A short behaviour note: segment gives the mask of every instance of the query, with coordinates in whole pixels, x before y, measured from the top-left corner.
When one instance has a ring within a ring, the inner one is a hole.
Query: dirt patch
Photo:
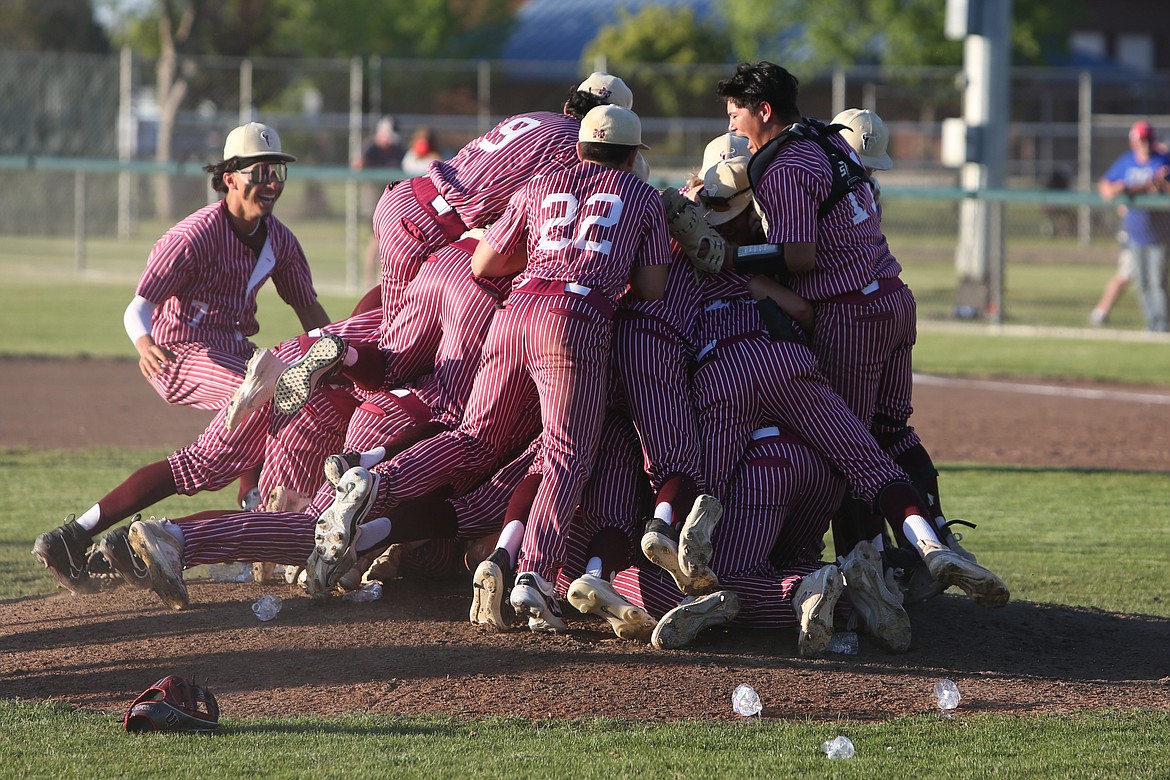
[[[913,610],[914,642],[909,654],[891,657],[863,639],[859,654],[804,661],[796,655],[794,633],[758,630],[710,630],[686,651],[661,652],[617,640],[597,623],[570,615],[570,635],[486,634],[468,624],[469,581],[456,579],[432,583],[392,581],[380,602],[315,607],[304,597],[276,586],[191,582],[192,609],[178,613],[165,609],[151,593],[123,589],[84,598],[64,594],[0,602],[1,697],[60,700],[98,711],[120,714],[141,689],[168,673],[207,678],[228,717],[368,712],[549,717],[611,716],[645,720],[732,719],[729,696],[736,685],[747,681],[762,695],[763,717],[876,720],[935,711],[931,688],[940,677],[956,679],[963,696],[960,713],[1063,712],[1116,707],[1170,708],[1170,669],[1163,656],[1170,619],[1013,601],[1004,610],[981,610],[960,595],[945,595]],[[1162,471],[1170,469],[1170,442],[1148,432],[1170,430],[1170,407],[1162,390],[1134,388],[1088,388],[1125,392],[1114,398],[1012,392],[1004,388],[923,385],[917,389],[915,423],[938,461]],[[3,421],[0,447],[180,446],[198,434],[211,415],[165,407],[127,361],[1,360],[0,405],[23,412]],[[286,598],[283,612],[271,623],[258,623],[248,607],[258,595],[275,591]]]

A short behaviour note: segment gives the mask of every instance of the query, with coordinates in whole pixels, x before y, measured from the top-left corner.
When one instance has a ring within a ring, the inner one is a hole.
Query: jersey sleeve
[[[524,187],[513,194],[504,212],[498,220],[489,227],[484,237],[491,248],[501,255],[511,255],[525,247],[528,233],[526,201],[528,188]]]
[[[135,294],[155,304],[162,304],[170,297],[179,295],[183,288],[190,274],[193,262],[190,244],[179,235],[168,233],[157,241],[148,258],[146,267],[139,281]]]
[[[643,242],[634,261],[634,266],[653,266],[671,264],[672,258],[668,229],[661,199],[655,191],[654,196],[646,200],[644,221],[645,227]]]
[[[304,309],[314,304],[317,300],[317,294],[314,287],[310,268],[300,243],[291,232],[284,230],[273,274],[273,282],[279,295],[287,304],[295,309]]]

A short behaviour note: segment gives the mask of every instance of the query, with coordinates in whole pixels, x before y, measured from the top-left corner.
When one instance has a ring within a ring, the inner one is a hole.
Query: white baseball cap
[[[577,91],[586,92],[593,94],[603,99],[609,104],[616,105],[626,109],[632,109],[633,101],[633,95],[631,90],[622,79],[605,72],[594,72],[578,86]]]
[[[844,124],[848,129],[842,131],[842,135],[854,149],[863,165],[876,170],[888,170],[894,166],[888,151],[889,135],[883,120],[871,109],[846,109],[835,117],[830,124]]]
[[[739,156],[718,161],[704,172],[704,185],[698,192],[700,204],[706,208],[705,219],[708,224],[714,226],[723,224],[740,215],[754,201],[748,174],[749,156]]]
[[[296,157],[282,152],[280,138],[276,131],[269,126],[261,123],[252,122],[233,129],[228,135],[224,149],[224,161],[239,158],[243,160],[269,158],[290,162],[295,161]]]
[[[701,171],[709,171],[717,163],[722,160],[727,160],[737,157],[750,157],[747,138],[729,133],[724,133],[708,143],[704,150]]]
[[[651,148],[641,142],[641,121],[634,112],[616,105],[603,105],[592,108],[582,120],[578,138],[580,142],[633,146],[645,149]]]
[[[632,171],[636,177],[644,182],[648,182],[650,175],[650,168],[648,162],[642,154],[638,152],[635,158],[635,163]]]

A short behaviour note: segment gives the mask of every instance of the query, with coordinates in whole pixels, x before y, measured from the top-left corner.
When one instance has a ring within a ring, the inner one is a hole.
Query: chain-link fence
[[[354,291],[363,284],[357,259],[369,236],[368,203],[357,197],[360,187],[378,188],[401,171],[353,171],[348,166],[380,115],[394,114],[403,137],[424,124],[437,132],[441,149],[452,152],[509,114],[536,109],[556,110],[586,70],[572,64],[373,59],[358,60],[188,59],[175,65],[187,85],[169,133],[169,154],[159,150],[164,115],[155,83],[157,61],[128,54],[105,56],[0,53],[0,164],[9,185],[0,192],[0,263],[136,276],[154,239],[173,222],[212,197],[200,165],[220,158],[225,132],[242,121],[255,118],[278,127],[285,149],[299,157],[277,212],[306,242],[320,283]],[[954,315],[959,203],[964,197],[993,197],[1004,202],[1005,261],[1001,305],[1006,322],[1080,325],[1117,261],[1116,211],[1094,195],[1095,180],[1126,146],[1127,127],[1141,115],[1170,135],[1170,75],[1089,74],[1059,70],[1018,70],[1013,73],[1008,173],[1012,198],[960,192],[957,172],[939,163],[942,118],[961,115],[958,69],[922,68],[905,70],[863,69],[821,73],[802,78],[801,107],[806,115],[828,118],[847,105],[875,107],[890,127],[895,170],[882,173],[885,230],[917,293],[923,318],[948,318]],[[682,67],[598,62],[630,83],[643,124],[655,184],[676,185],[697,163],[708,140],[727,129],[723,108],[713,96],[713,84],[732,70],[724,65]],[[1141,316],[1133,305],[1114,322],[1141,328]],[[169,214],[159,212],[161,186],[171,193]]]

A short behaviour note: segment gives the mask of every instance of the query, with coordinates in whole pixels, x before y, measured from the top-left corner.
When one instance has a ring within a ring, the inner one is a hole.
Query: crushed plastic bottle
[[[213,564],[208,566],[208,575],[214,582],[251,582],[253,578],[252,566],[250,563],[236,562]]]
[[[280,597],[273,595],[265,595],[252,604],[252,610],[258,619],[262,621],[270,621],[274,619],[281,610],[283,603]]]
[[[847,759],[852,758],[855,754],[854,745],[848,737],[844,736],[838,736],[832,740],[822,743],[821,749],[827,756],[829,760]]]
[[[382,594],[382,586],[380,582],[376,581],[371,581],[363,584],[359,589],[347,592],[342,596],[343,600],[354,602],[368,602],[375,601],[381,598]]]
[[[859,646],[857,633],[852,631],[840,631],[834,633],[827,648],[828,652],[834,654],[846,654],[850,655],[857,654]]]
[[[961,695],[958,690],[956,685],[951,679],[944,679],[934,684],[934,693],[936,700],[938,706],[945,716],[951,717],[950,711],[956,709],[961,699]]]
[[[742,684],[737,687],[733,693],[732,698],[733,709],[736,714],[746,717],[751,717],[759,714],[762,710],[762,705],[759,697],[756,691],[750,686],[746,684]]]

